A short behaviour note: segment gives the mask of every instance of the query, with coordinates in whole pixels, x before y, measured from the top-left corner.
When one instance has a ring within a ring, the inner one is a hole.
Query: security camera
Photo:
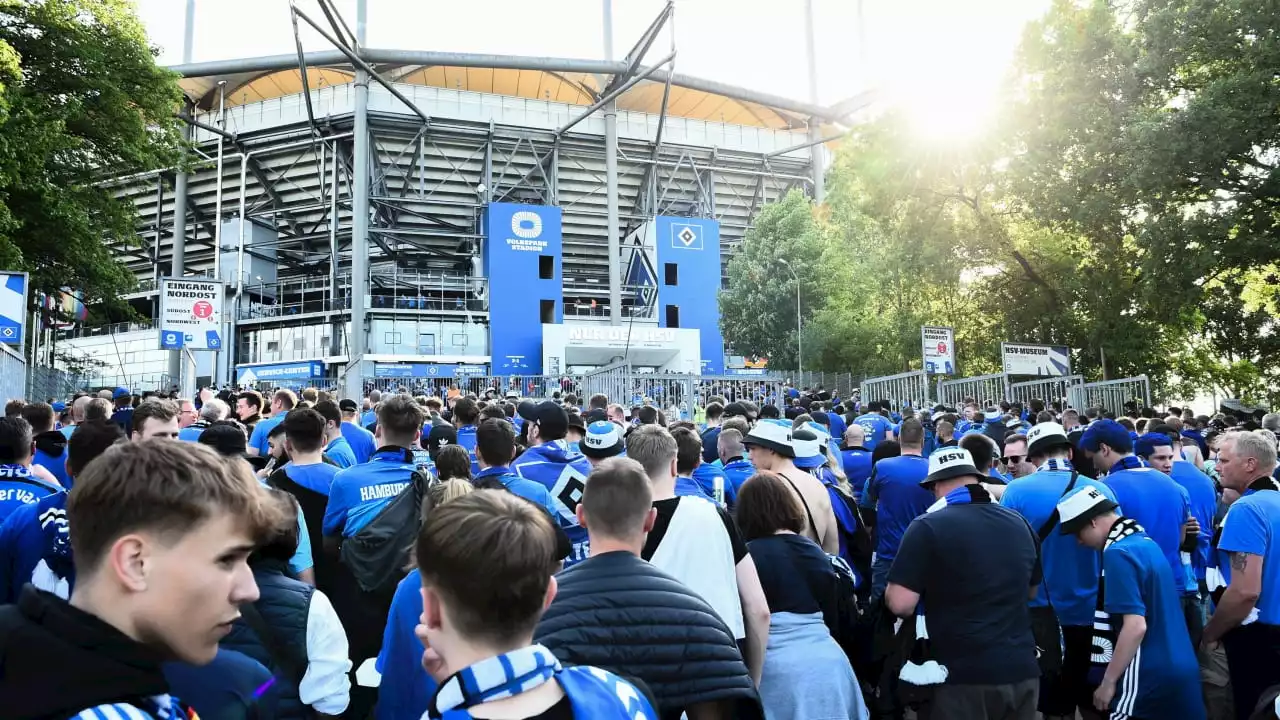
[[[475,190],[477,195],[482,196],[486,193],[486,186],[482,183],[477,185]]]

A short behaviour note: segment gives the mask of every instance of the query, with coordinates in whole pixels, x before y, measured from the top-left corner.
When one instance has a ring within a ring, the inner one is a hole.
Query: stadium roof
[[[586,107],[597,101],[614,78],[628,70],[624,62],[367,49],[362,49],[359,54],[387,79],[394,82],[569,103]],[[672,72],[668,112],[670,116],[776,129],[799,129],[807,127],[810,116],[837,123],[872,101],[871,94],[827,108]],[[218,83],[224,82],[228,107],[302,93],[302,75],[297,54],[267,57],[180,65],[170,68],[183,76],[181,84],[188,97],[202,109],[216,108]],[[335,50],[305,54],[307,80],[311,89],[353,82],[354,72],[350,63]],[[618,109],[660,113],[667,72],[659,70],[617,98]]]

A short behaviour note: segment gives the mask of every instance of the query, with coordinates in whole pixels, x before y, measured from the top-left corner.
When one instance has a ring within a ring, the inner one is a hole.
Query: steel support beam
[[[185,275],[188,175],[185,169],[179,168],[174,180],[174,196],[175,202],[173,226],[170,277],[180,278]],[[187,0],[185,10],[183,50],[183,62],[190,62],[193,54],[195,6],[195,0]],[[187,392],[187,387],[182,378],[183,352],[179,350],[170,350],[168,356],[168,370],[170,378],[178,383],[183,393]],[[183,140],[190,141],[192,134],[189,127],[182,127]],[[157,225],[160,218],[160,208],[157,207]]]
[[[612,107],[616,98],[630,89],[640,82],[660,71],[661,66],[670,63],[675,59],[676,53],[672,52],[656,65],[646,69],[640,74],[632,78],[625,83],[606,94],[598,101],[555,131],[558,138],[570,129],[606,105]]]
[[[559,58],[367,48],[362,46],[357,54],[367,64],[475,67],[612,75],[626,73],[627,64],[623,61]],[[665,82],[669,74],[673,85],[720,95],[805,116],[816,116],[826,121],[841,122],[847,113],[784,97],[702,78],[660,70],[652,76],[655,81]],[[206,77],[245,73],[289,70],[299,67],[296,53],[253,58],[174,65],[167,68],[186,77]],[[339,49],[305,53],[305,61],[310,66],[349,65],[350,59]]]
[[[368,66],[364,64],[357,72],[355,82],[353,157],[352,220],[351,322],[348,355],[349,359],[344,382],[345,398],[357,399],[363,396],[363,357],[367,351],[366,308],[369,269],[368,246],[369,239],[370,155],[371,140],[368,121],[368,88],[371,75]],[[356,21],[356,41],[360,48],[366,40],[367,28],[367,0],[357,0]]]

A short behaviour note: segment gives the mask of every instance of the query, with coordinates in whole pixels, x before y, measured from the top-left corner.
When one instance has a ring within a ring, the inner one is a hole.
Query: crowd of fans
[[[519,394],[421,396],[372,390],[359,402],[316,389],[203,392],[195,399],[147,397],[120,388],[62,403],[9,403],[0,422],[0,716],[7,718],[375,718],[838,719],[1138,718],[1148,720],[1276,718],[1280,685],[1280,494],[1275,413],[1256,420],[1129,407],[1076,409],[1034,401],[915,410],[792,389],[777,404],[717,396],[698,412],[705,423],[646,404],[625,408],[603,395],[522,400]]]

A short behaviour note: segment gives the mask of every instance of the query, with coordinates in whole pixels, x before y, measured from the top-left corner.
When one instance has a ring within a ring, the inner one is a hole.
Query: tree
[[[139,246],[132,203],[116,199],[110,190],[95,183],[104,177],[172,166],[180,160],[182,143],[176,112],[182,99],[175,75],[155,65],[156,50],[149,46],[143,29],[127,0],[0,0],[0,82],[4,83],[0,118],[0,267],[30,271],[33,289],[53,294],[66,285],[82,293],[86,303],[113,300],[134,286],[134,279],[110,248]]]

